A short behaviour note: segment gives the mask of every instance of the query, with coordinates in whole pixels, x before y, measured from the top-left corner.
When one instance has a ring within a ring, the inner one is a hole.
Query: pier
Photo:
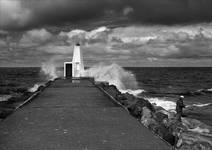
[[[115,103],[89,80],[87,79],[76,80],[66,79],[60,79],[51,83],[51,85],[45,88],[43,92],[42,92],[31,101],[17,110],[0,123],[0,149],[3,150],[164,150],[171,149],[168,144],[163,141],[142,125],[134,118],[127,113],[124,109]]]

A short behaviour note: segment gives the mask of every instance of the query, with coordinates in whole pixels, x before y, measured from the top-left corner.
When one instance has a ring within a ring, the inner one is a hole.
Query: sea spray
[[[84,76],[94,77],[95,81],[104,81],[109,82],[110,85],[114,85],[120,90],[126,90],[128,89],[133,90],[137,90],[138,88],[138,84],[135,77],[131,72],[127,71],[117,64],[114,63],[110,65],[105,65],[101,63],[99,64],[94,66],[86,70],[85,71]]]
[[[32,93],[37,91],[40,86],[44,85],[45,84],[40,84],[36,83],[38,84],[33,84],[35,85],[27,90]]]
[[[207,89],[208,92],[212,92],[212,87],[211,89]]]
[[[49,80],[53,80],[57,78],[58,76],[56,66],[51,60],[50,62],[42,63],[41,71],[45,76],[46,74],[47,79]]]
[[[0,102],[6,101],[12,97],[12,95],[0,95]]]
[[[138,96],[140,96],[138,95],[142,93],[146,91],[141,89],[134,90],[128,89],[126,90],[120,90],[121,93],[128,93],[133,95],[137,97]]]
[[[172,101],[168,100],[164,97],[165,98],[151,97],[143,97],[146,99],[151,103],[157,106],[159,106],[163,108],[168,111],[173,110],[177,109],[176,108],[176,103]]]

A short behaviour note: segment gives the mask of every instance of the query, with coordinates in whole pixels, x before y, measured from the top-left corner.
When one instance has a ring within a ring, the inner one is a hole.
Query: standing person
[[[185,109],[185,106],[183,102],[183,100],[184,96],[179,96],[181,97],[177,100],[176,104],[176,108],[177,116],[176,114],[177,120],[177,121],[181,122],[181,118],[183,110],[184,107]]]

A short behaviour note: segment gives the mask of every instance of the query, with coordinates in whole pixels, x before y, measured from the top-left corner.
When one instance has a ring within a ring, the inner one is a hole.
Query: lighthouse
[[[80,48],[80,44],[78,42],[74,47],[72,62],[64,62],[64,77],[67,78],[78,78],[82,77],[84,71],[84,67],[83,56]]]

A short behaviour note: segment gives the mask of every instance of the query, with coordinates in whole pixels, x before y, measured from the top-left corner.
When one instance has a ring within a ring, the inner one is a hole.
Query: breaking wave
[[[109,84],[114,85],[120,90],[126,90],[126,92],[130,92],[129,91],[133,93],[134,90],[137,90],[136,94],[138,91],[138,84],[134,75],[130,72],[125,70],[125,69],[118,65],[114,63],[110,65],[105,65],[101,63],[102,64],[96,65],[86,70],[85,71],[85,76],[94,77],[95,81],[98,81],[109,82]],[[144,90],[139,90],[139,92],[142,92]],[[131,90],[128,90],[129,89]]]
[[[52,81],[56,79],[57,77],[58,79],[58,74],[57,69],[55,64],[51,62],[45,62],[47,63],[42,63],[41,69],[41,73],[43,73],[47,78],[47,80],[51,80]]]
[[[27,90],[32,93],[37,91],[40,86],[44,85],[45,84],[33,84],[35,85]]]
[[[172,101],[170,101],[165,98],[151,97],[147,97],[149,98],[145,97],[145,99],[146,99],[151,103],[157,106],[163,107],[164,109],[168,111],[171,110],[175,110],[176,106],[176,103]]]
[[[208,103],[204,104],[194,104],[190,106],[203,107],[204,107],[212,105],[212,103]]]
[[[12,95],[0,95],[0,102],[6,101],[12,97]]]
[[[212,93],[212,87],[211,89],[207,89],[207,91]]]
[[[169,98],[163,97],[164,98],[154,97],[143,97],[151,103],[157,106],[159,106],[163,108],[168,111],[173,110],[177,109],[176,108],[176,102],[169,100]],[[202,104],[203,103],[198,103],[196,104],[188,105],[185,107],[204,107],[212,105],[212,103],[208,103]]]
[[[146,91],[141,89],[135,90],[128,89],[126,90],[120,90],[121,93],[127,93],[131,94],[135,96],[140,96],[138,95],[142,93]]]
[[[182,122],[183,124],[187,129],[189,131],[202,134],[209,134],[210,132],[210,128],[212,128],[202,122],[198,120],[190,118],[188,118],[184,117],[183,119],[182,117]]]

